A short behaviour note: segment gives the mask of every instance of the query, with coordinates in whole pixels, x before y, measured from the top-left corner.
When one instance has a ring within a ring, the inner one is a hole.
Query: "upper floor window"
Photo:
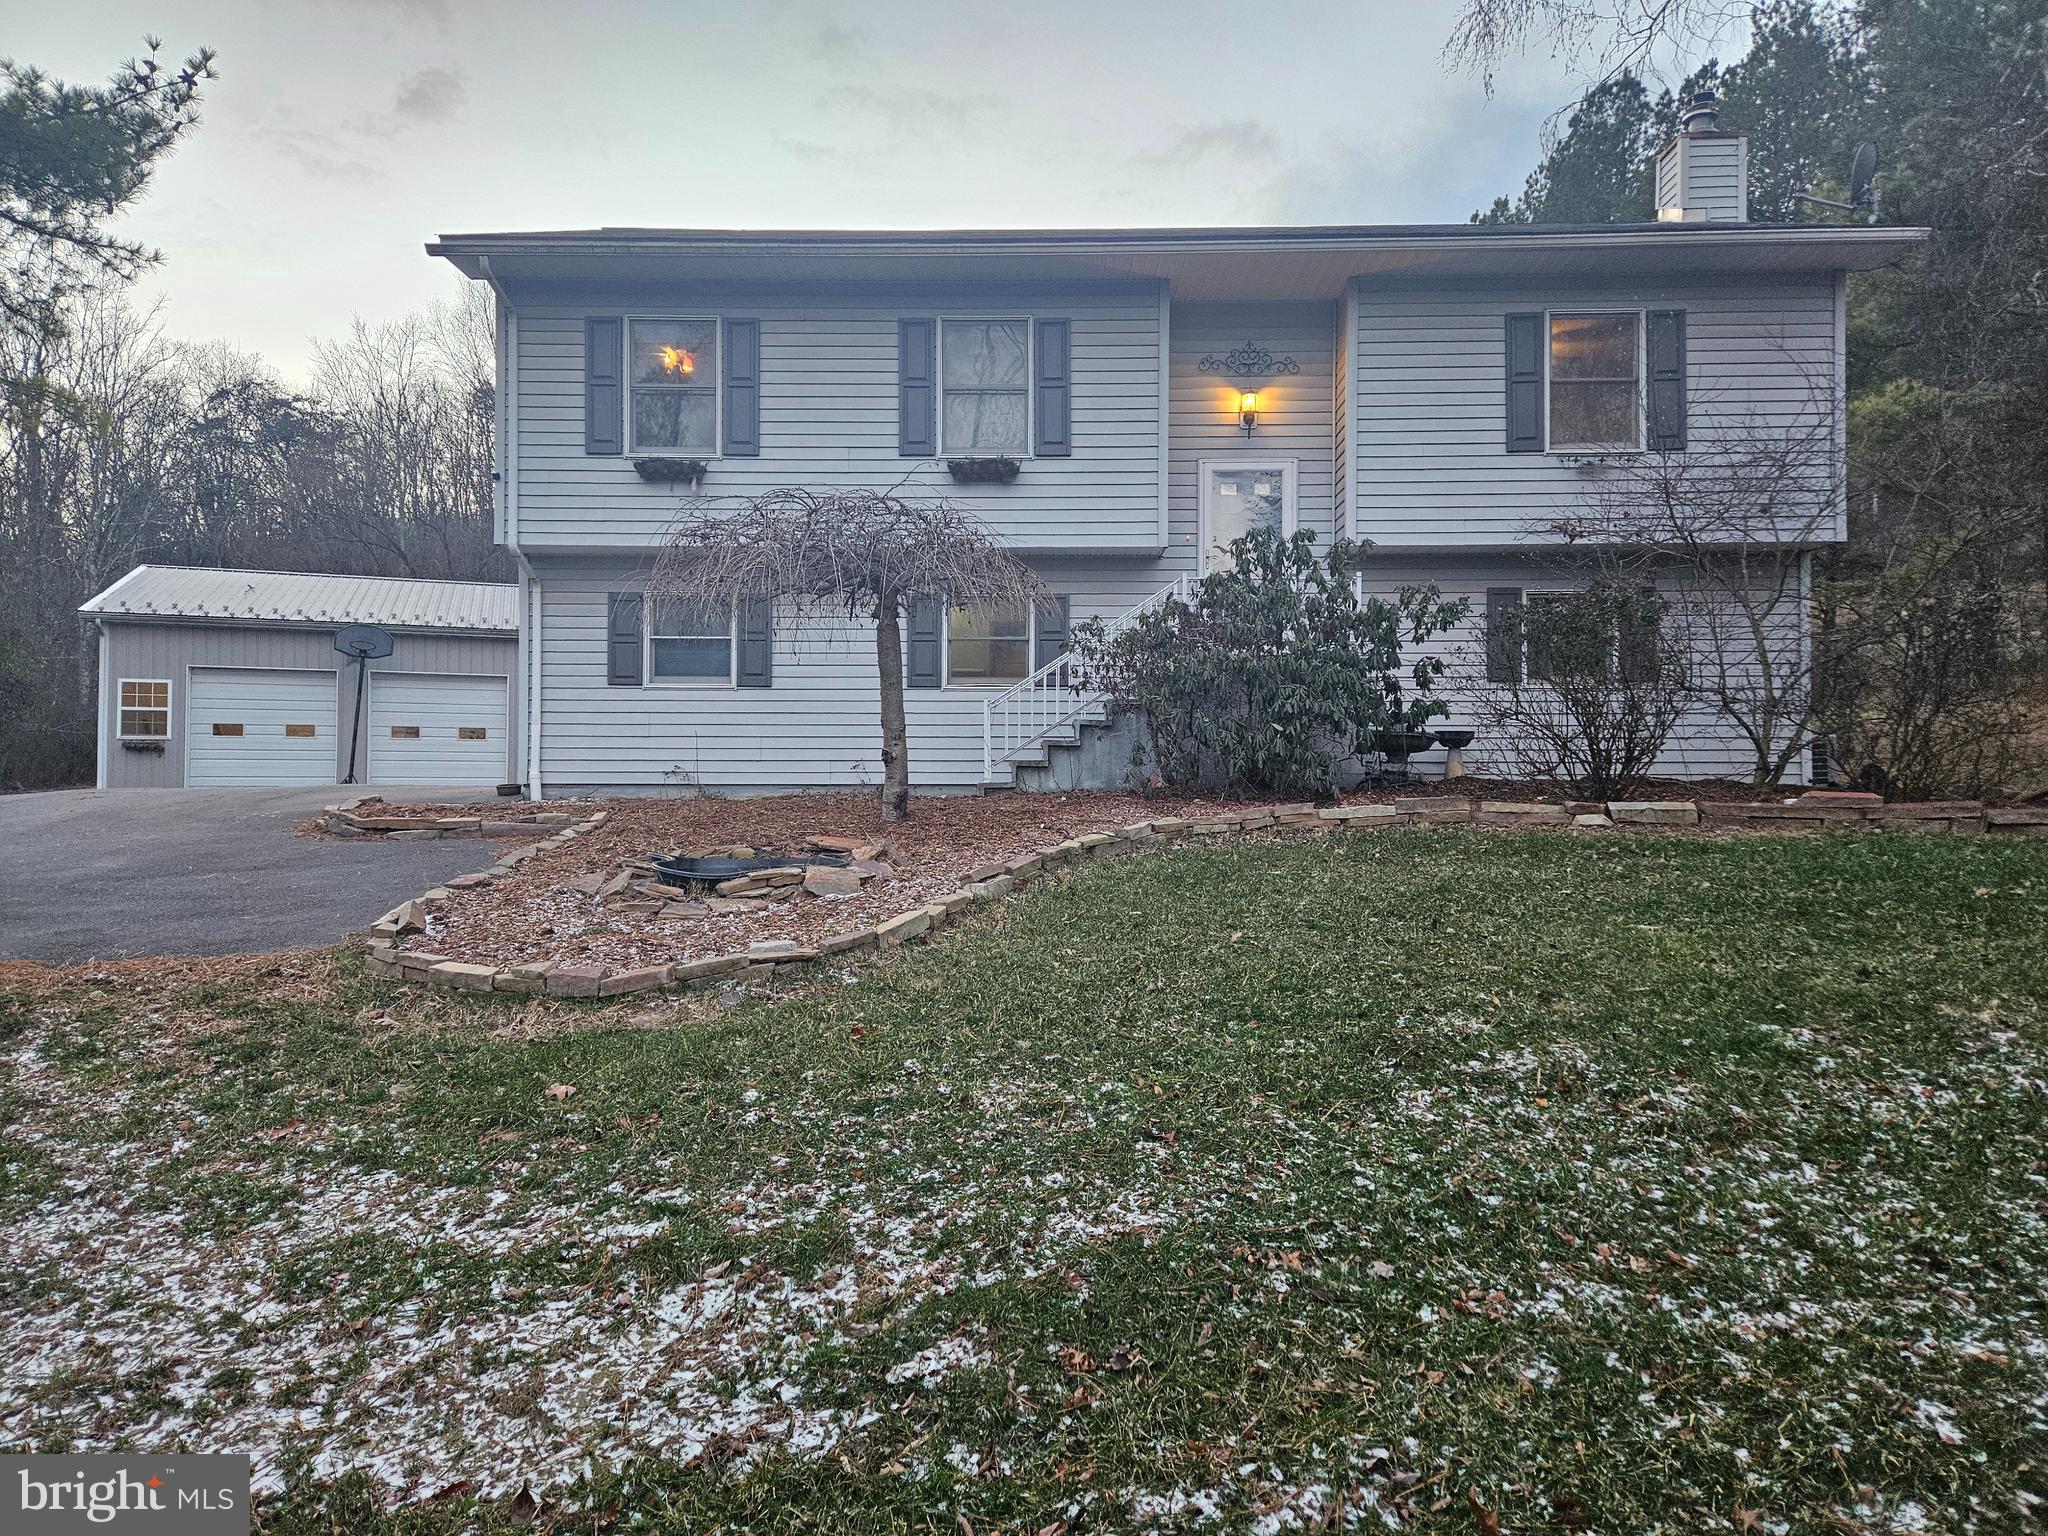
[[[956,456],[1005,456],[1025,453],[1029,446],[1029,321],[1024,319],[994,320],[943,319],[940,324],[941,454]]]
[[[733,611],[726,607],[660,599],[652,604],[649,628],[649,653],[648,680],[659,683],[726,684],[733,682]]]
[[[1553,451],[1637,450],[1642,446],[1641,316],[1637,311],[1575,314],[1554,313],[1549,316],[1548,359],[1548,446]]]
[[[631,450],[700,456],[715,453],[718,445],[718,322],[714,319],[669,319],[632,319],[629,362]]]
[[[1027,604],[1002,605],[977,604],[952,607],[947,620],[947,681],[974,684],[1019,681],[1032,672],[1032,618]]]
[[[168,738],[171,684],[168,680],[141,680],[123,679],[119,681],[118,738],[125,740],[147,740]]]

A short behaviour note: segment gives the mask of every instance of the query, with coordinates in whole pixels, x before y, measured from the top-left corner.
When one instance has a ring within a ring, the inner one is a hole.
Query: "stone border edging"
[[[361,808],[383,803],[381,795],[365,794],[322,809],[321,831],[344,838],[370,836],[392,841],[522,836],[601,824],[602,813],[596,821],[580,822],[569,812],[537,812],[526,815],[426,817],[364,815]]]
[[[892,949],[932,932],[970,905],[1000,899],[1020,885],[1082,859],[1118,856],[1198,838],[1270,831],[1320,834],[1403,824],[1465,823],[1594,831],[1617,828],[1702,826],[1780,833],[1861,825],[1881,829],[2048,838],[2048,808],[1989,809],[1975,800],[1891,805],[1830,802],[1728,803],[1677,801],[1526,803],[1439,797],[1320,809],[1308,804],[1263,807],[1236,815],[1140,821],[1112,832],[1091,833],[971,871],[959,889],[873,925],[806,945],[787,939],[755,940],[746,951],[618,972],[599,964],[530,963],[498,968],[397,948],[404,933],[423,929],[426,916],[460,889],[486,886],[550,846],[569,841],[607,822],[607,810],[565,827],[544,841],[514,849],[484,873],[458,877],[386,913],[371,929],[364,971],[374,976],[451,990],[591,998],[752,980],[842,954]]]

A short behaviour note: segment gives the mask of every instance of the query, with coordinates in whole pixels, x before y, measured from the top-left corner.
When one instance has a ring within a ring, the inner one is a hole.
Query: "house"
[[[519,588],[499,584],[144,565],[81,605],[99,632],[98,788],[139,788],[352,783],[452,786],[495,785],[515,778],[522,759],[515,685]],[[358,660],[337,650],[337,634],[355,624],[379,626],[390,636],[390,654]]]
[[[1484,652],[1486,618],[1554,580],[1544,559],[1601,461],[1787,429],[1816,408],[1828,422],[1827,517],[1785,533],[1802,548],[1838,538],[1845,275],[1895,259],[1925,232],[1874,227],[1753,225],[1746,220],[1747,144],[1700,111],[1663,157],[1657,223],[1595,227],[1433,226],[957,231],[737,231],[630,228],[444,236],[427,247],[496,294],[500,391],[498,537],[518,561],[525,784],[529,793],[782,790],[880,781],[876,685],[869,627],[797,624],[787,612],[699,613],[642,600],[649,564],[688,498],[728,499],[787,485],[907,489],[964,503],[1037,569],[1060,601],[1043,613],[949,611],[936,594],[908,615],[906,654],[912,783],[923,791],[1118,780],[1118,753],[1088,751],[1100,710],[1060,693],[1058,660],[1074,621],[1125,616],[1213,566],[1230,539],[1255,523],[1373,541],[1376,584],[1428,581],[1473,601],[1470,624],[1442,644],[1465,657]],[[1666,747],[1664,772],[1704,776],[1747,767],[1747,749],[1726,720],[1694,712]]]

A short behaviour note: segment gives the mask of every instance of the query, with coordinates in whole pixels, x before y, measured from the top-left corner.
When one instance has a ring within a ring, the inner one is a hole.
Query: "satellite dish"
[[[353,624],[338,630],[335,639],[335,650],[360,660],[388,657],[393,653],[395,643],[393,635],[381,626],[369,624]]]
[[[1815,205],[1853,214],[1863,213],[1868,223],[1875,224],[1879,219],[1878,198],[1874,180],[1876,172],[1877,156],[1875,144],[1865,141],[1858,146],[1853,157],[1849,180],[1849,202],[1840,202],[1815,196],[1810,191],[1793,194],[1795,202]]]
[[[1860,143],[1855,152],[1849,179],[1849,200],[1853,207],[1864,207],[1870,203],[1877,160],[1875,144],[1868,142]]]

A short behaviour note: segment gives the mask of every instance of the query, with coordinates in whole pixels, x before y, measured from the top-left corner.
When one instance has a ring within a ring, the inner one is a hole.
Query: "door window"
[[[1228,569],[1231,564],[1231,543],[1258,528],[1284,534],[1292,533],[1295,521],[1294,494],[1295,466],[1291,461],[1262,464],[1210,464],[1204,467],[1203,500],[1203,571]]]

